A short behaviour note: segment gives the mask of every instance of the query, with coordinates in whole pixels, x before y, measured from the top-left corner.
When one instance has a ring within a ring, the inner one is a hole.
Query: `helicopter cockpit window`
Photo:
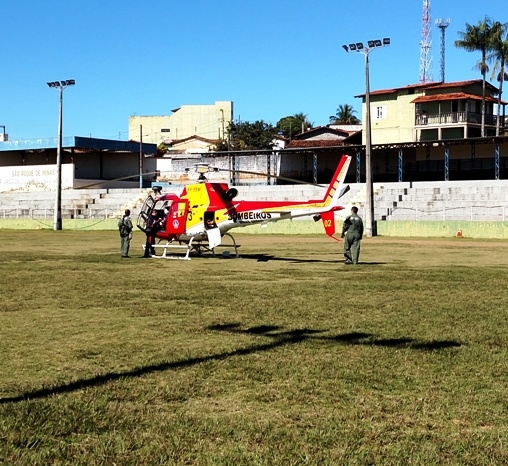
[[[154,206],[154,210],[160,211],[164,211],[164,210],[167,206],[168,205],[168,201],[164,200],[165,201],[157,201]]]
[[[163,218],[167,212],[166,208],[171,201],[161,200],[155,200],[152,196],[148,196],[141,210],[137,223],[138,228],[144,231],[147,227],[148,221],[153,211],[157,211],[158,215],[158,218]]]

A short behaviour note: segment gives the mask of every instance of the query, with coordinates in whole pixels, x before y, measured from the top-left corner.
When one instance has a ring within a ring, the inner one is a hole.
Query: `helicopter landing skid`
[[[190,249],[198,253],[199,256],[206,252],[211,252],[214,257],[216,255],[215,250],[220,247],[223,248],[234,248],[234,258],[240,258],[238,250],[239,246],[236,242],[233,236],[228,233],[224,233],[223,238],[226,236],[230,238],[232,244],[219,244],[214,246],[213,248],[209,246],[209,242],[205,240],[203,241],[198,241],[193,243],[192,240],[189,243]],[[221,256],[227,258],[232,257],[231,256],[228,250],[224,250]]]
[[[210,247],[208,241],[204,240],[199,240],[194,243],[195,236],[191,237],[188,243],[181,243],[176,244],[173,242],[169,241],[165,244],[159,244],[151,246],[156,249],[162,249],[163,253],[159,256],[153,255],[150,257],[157,259],[191,260],[190,253],[195,252],[200,256],[207,252],[211,252],[213,256],[216,256],[215,250],[219,247],[225,248],[230,247],[234,248],[234,258],[240,258],[238,249],[241,245],[237,244],[233,236],[229,233],[225,233],[224,236],[228,236],[231,240],[233,244],[223,244],[217,245],[213,248]],[[184,256],[177,256],[167,255],[168,251],[171,248],[186,250]],[[229,251],[225,250],[221,256],[225,258],[231,258]]]

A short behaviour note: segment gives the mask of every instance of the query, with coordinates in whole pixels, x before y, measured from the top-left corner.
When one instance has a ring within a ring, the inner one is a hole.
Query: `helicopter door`
[[[188,201],[183,199],[174,202],[169,206],[168,205],[169,211],[166,220],[166,231],[177,234],[181,234],[185,232],[186,228],[186,223],[188,211]]]
[[[209,248],[213,249],[221,244],[221,234],[219,228],[216,227],[211,229],[206,230],[206,233],[208,238]]]
[[[140,211],[137,221],[137,226],[140,230],[145,231],[149,216],[156,203],[156,201],[153,197],[149,195],[145,201]]]
[[[220,230],[214,220],[215,212],[205,212],[204,217],[205,230],[207,235],[210,249],[214,249],[217,246],[221,244],[221,234]]]

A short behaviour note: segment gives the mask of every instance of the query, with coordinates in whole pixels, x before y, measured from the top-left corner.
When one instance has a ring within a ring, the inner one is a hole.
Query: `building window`
[[[375,119],[385,119],[386,117],[386,107],[384,106],[377,106],[375,107],[375,111],[374,113]]]

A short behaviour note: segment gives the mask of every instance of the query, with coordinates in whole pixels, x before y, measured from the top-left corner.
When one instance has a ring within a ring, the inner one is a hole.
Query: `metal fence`
[[[118,217],[121,213],[120,211],[108,208],[99,208],[95,209],[89,208],[84,209],[80,208],[73,209],[62,209],[62,218],[67,219],[105,219]],[[43,209],[9,208],[0,208],[0,218],[7,219],[50,219],[54,217],[54,209],[48,208]]]
[[[393,221],[397,220],[442,221],[507,221],[508,207],[504,205],[484,205],[448,206],[444,206],[439,208],[433,207],[395,207],[389,210],[388,214],[384,219]]]

